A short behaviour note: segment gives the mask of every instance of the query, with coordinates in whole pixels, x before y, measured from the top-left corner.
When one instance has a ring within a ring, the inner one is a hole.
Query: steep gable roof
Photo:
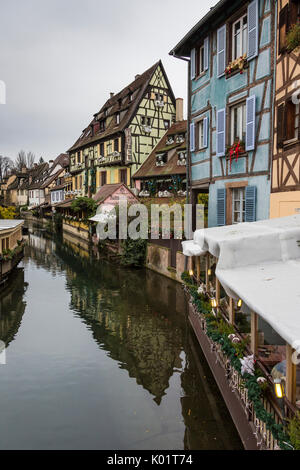
[[[93,197],[95,201],[100,203],[104,201],[108,198],[110,197],[118,190],[122,187],[124,187],[124,194],[128,193],[136,199],[138,199],[136,197],[128,187],[123,183],[117,183],[113,184],[109,184],[103,185],[100,189]]]
[[[165,145],[169,137],[175,135],[186,134],[187,128],[187,120],[179,121],[173,124],[155,147],[142,165],[133,176],[133,179],[137,179],[141,178],[172,175],[186,175],[186,166],[181,166],[177,164],[178,160],[178,152],[182,151],[186,151],[186,139],[184,143],[175,143],[171,145]],[[156,158],[158,154],[168,152],[169,158],[164,166],[156,166]]]
[[[99,112],[95,113],[93,119],[76,142],[69,150],[70,152],[109,136],[116,134],[124,130],[133,118],[135,113],[139,106],[154,73],[158,66],[161,68],[167,82],[172,98],[175,104],[175,98],[172,89],[170,85],[165,71],[161,61],[158,61],[141,75],[138,75],[135,80],[125,87],[118,93],[112,96],[102,107]],[[105,120],[107,125],[106,129],[100,133],[99,124],[100,120]],[[116,118],[116,113],[120,113],[120,121],[117,125]],[[131,94],[132,100],[129,99]]]

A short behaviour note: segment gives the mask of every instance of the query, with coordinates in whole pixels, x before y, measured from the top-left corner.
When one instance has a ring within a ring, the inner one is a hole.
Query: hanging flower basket
[[[247,54],[243,54],[245,55],[241,56],[233,61],[229,63],[225,70],[225,76],[227,77],[231,76],[231,74],[237,70],[239,70],[241,75],[242,73],[243,75],[243,70],[245,69],[248,64],[247,59]]]

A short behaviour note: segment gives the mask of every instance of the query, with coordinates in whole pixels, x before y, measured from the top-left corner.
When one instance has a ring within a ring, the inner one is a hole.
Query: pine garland
[[[204,296],[200,296],[197,291],[198,286],[191,283],[191,279],[188,273],[184,272],[182,275],[182,279],[185,284],[192,299],[192,303],[199,313],[205,316],[207,329],[206,327],[207,336],[214,342],[220,344],[222,351],[228,358],[234,369],[241,375],[241,365],[240,358],[237,352],[235,345],[229,340],[227,335],[220,332],[216,323],[216,319],[211,313],[210,303],[206,300]],[[267,412],[262,403],[262,390],[260,386],[257,382],[257,372],[254,376],[247,373],[242,376],[245,386],[248,391],[248,397],[252,404],[257,418],[266,424],[266,428],[271,432],[275,440],[277,440],[279,447],[283,450],[291,450],[292,447],[290,439],[282,424],[277,424],[272,414]]]

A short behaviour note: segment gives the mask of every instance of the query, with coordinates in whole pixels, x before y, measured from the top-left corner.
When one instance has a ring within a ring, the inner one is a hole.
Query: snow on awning
[[[204,254],[206,252],[202,250],[201,247],[192,240],[188,241],[184,241],[182,242],[183,254],[186,256],[200,256]]]
[[[98,209],[96,215],[88,219],[92,221],[105,224],[110,220],[112,220],[116,219],[115,207],[111,205],[100,205]]]
[[[298,341],[300,345],[300,215],[294,216],[199,230],[194,233],[193,244],[198,245],[202,253],[208,252],[218,258],[216,275],[230,297],[240,298],[247,304],[250,309],[258,314],[263,318],[292,346]],[[185,254],[191,252],[187,249]]]

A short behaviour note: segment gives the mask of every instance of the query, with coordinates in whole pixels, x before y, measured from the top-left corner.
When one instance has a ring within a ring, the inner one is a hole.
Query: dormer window
[[[133,95],[130,91],[129,96],[129,102],[132,102],[133,98]]]
[[[117,113],[116,116],[116,124],[119,125],[120,123],[120,113]]]
[[[103,111],[104,114],[104,117],[107,117],[107,109],[104,109],[104,113]]]
[[[163,154],[158,154],[156,157],[156,166],[164,166],[167,162],[167,154],[165,153]]]
[[[151,127],[151,119],[150,117],[142,116],[141,119],[141,124],[144,126]]]
[[[164,95],[160,93],[156,93],[155,95],[155,99],[158,101],[163,101],[164,99]]]
[[[122,104],[122,99],[120,99],[122,98],[118,99],[118,107],[121,108]]]
[[[100,123],[100,130],[102,133],[105,129],[105,120],[101,120]]]
[[[170,120],[164,120],[164,127],[165,129],[169,129],[170,127]]]
[[[174,142],[174,137],[173,136],[169,136],[166,142],[166,145],[172,145]]]

